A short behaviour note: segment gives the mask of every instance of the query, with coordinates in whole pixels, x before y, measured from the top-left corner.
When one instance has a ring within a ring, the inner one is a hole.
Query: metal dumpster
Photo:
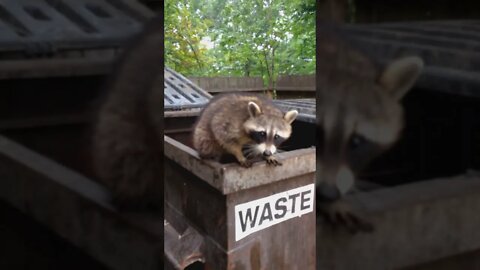
[[[192,125],[205,101],[186,104],[179,99],[175,99],[181,104],[170,106],[166,101],[165,124],[165,223],[165,245],[166,269],[183,269],[196,263],[207,269],[315,269],[315,217],[314,192],[315,148],[313,148],[315,136],[314,115],[314,101],[310,99],[309,106],[300,109],[301,114],[294,123],[294,131],[283,152],[277,155],[284,165],[277,167],[271,167],[261,160],[248,169],[241,167],[236,163],[221,163],[200,159],[196,151],[192,149],[190,140]],[[287,109],[300,103],[283,101],[278,105],[282,108]],[[177,87],[177,94],[186,97],[191,89],[180,91]],[[170,85],[169,77],[165,76],[166,87]]]

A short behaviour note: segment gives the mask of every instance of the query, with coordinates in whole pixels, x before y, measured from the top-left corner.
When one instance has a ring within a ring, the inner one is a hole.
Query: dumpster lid
[[[379,62],[384,63],[401,56],[412,55],[420,56],[425,61],[425,69],[417,82],[416,86],[425,89],[463,96],[480,97],[480,20],[451,20],[445,21],[402,22],[390,23],[345,25],[343,29],[351,36],[353,41],[363,45],[367,51],[371,51],[372,55],[379,58]]]
[[[170,111],[190,109],[201,108],[208,103],[209,100],[212,96],[206,91],[202,89],[194,84],[189,80],[180,74],[169,68],[165,66],[164,73],[164,108],[166,111]]]
[[[153,17],[154,13],[136,1],[130,0],[5,0],[0,2],[0,52],[3,59],[7,53],[39,51],[43,50],[82,49],[104,47],[119,47],[123,41],[134,33],[140,31],[143,25],[149,18]]]
[[[300,113],[298,114],[297,119],[307,122],[312,123],[316,123],[316,101],[313,97],[308,99],[294,99],[278,100],[274,100],[274,104],[276,104],[281,110],[285,112],[291,110],[296,110]]]

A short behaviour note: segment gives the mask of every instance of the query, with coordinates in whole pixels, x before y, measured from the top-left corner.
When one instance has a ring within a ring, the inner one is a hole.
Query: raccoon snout
[[[272,155],[272,152],[270,150],[266,150],[263,152],[263,156],[267,157]]]
[[[330,202],[338,200],[346,194],[353,188],[354,184],[354,175],[350,168],[344,165],[340,166],[340,169],[335,169],[335,166],[325,167],[324,163],[319,165],[322,167],[317,167],[317,172],[319,171],[323,172],[321,174],[317,174],[317,197],[319,201]],[[323,168],[320,171],[319,168]]]

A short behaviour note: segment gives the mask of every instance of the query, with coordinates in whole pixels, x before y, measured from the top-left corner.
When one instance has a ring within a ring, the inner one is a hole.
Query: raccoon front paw
[[[266,160],[267,164],[276,166],[280,166],[283,164],[280,162],[272,156],[270,156],[266,158]]]
[[[252,166],[252,162],[246,159],[241,159],[243,160],[239,160],[240,165],[246,168],[248,168]]]
[[[318,213],[324,217],[327,222],[336,229],[339,228],[344,228],[351,233],[354,234],[358,232],[363,232],[370,233],[375,230],[374,226],[371,222],[360,216],[352,210],[350,206],[344,202],[340,201],[339,202],[325,203],[320,203],[317,207]]]

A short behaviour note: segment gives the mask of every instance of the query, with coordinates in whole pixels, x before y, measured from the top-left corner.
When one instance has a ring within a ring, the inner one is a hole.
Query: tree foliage
[[[181,73],[200,75],[205,73],[205,66],[207,66],[210,60],[208,56],[207,49],[201,46],[200,42],[202,38],[208,35],[209,21],[199,15],[193,5],[187,1],[174,1],[170,0],[165,2],[165,64],[168,66]]]
[[[166,64],[178,71],[187,75],[220,76],[262,76],[269,87],[274,88],[276,79],[279,74],[313,74],[315,70],[315,0],[197,0],[183,1],[165,0],[165,36]]]

